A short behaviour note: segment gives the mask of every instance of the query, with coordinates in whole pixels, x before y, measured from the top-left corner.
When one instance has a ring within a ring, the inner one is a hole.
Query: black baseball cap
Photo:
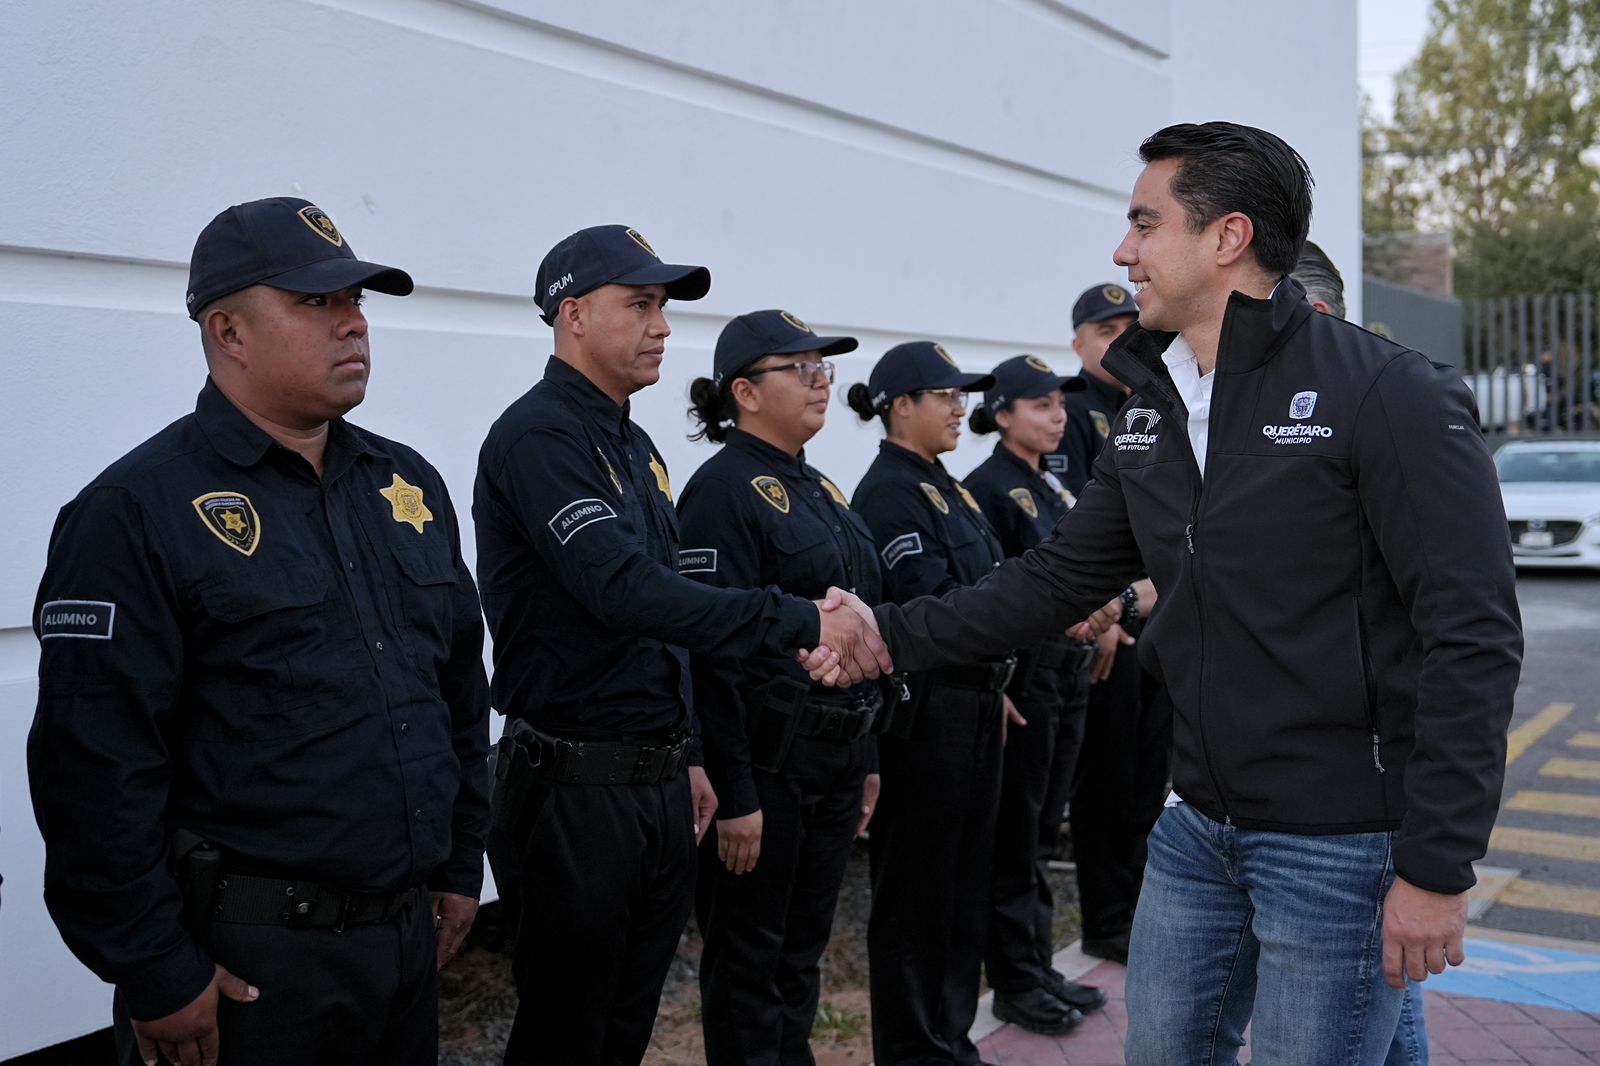
[[[1138,315],[1138,308],[1132,294],[1123,286],[1111,283],[1090,287],[1082,293],[1074,305],[1072,313],[1072,326],[1074,330],[1084,324],[1093,323],[1121,315]]]
[[[731,320],[721,331],[716,344],[713,361],[713,383],[719,388],[738,372],[765,356],[816,351],[825,356],[851,352],[859,346],[856,338],[845,336],[818,336],[805,322],[786,310],[768,309],[743,314]]]
[[[299,294],[327,294],[356,285],[401,297],[414,291],[413,279],[403,270],[359,260],[330,217],[323,210],[306,200],[288,197],[274,197],[232,206],[215,217],[200,233],[192,252],[186,302],[189,317],[197,319],[200,311],[217,299],[260,283]]]
[[[869,375],[868,388],[870,401],[875,408],[883,409],[896,397],[921,390],[955,388],[970,392],[986,390],[994,386],[993,375],[963,373],[948,352],[940,345],[931,341],[913,341],[894,346],[881,357]]]
[[[534,288],[543,321],[551,326],[564,299],[580,297],[606,284],[639,285],[663,284],[670,300],[698,300],[707,294],[712,279],[706,267],[663,263],[645,238],[634,229],[618,224],[585,228],[558,242],[545,256],[538,269]]]
[[[985,390],[984,402],[991,412],[997,412],[1016,400],[1043,396],[1055,391],[1071,392],[1082,391],[1087,387],[1087,382],[1079,376],[1066,377],[1059,375],[1043,360],[1036,356],[1024,354],[1012,357],[995,366],[992,377],[994,384]]]

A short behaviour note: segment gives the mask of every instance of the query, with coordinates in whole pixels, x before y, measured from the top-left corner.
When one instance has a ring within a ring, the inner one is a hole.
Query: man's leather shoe
[[[1083,1016],[1078,1010],[1068,1006],[1041,987],[1023,993],[1013,994],[995,993],[993,1008],[995,1016],[999,1019],[1035,1033],[1052,1036],[1065,1034],[1081,1023]]]
[[[1084,938],[1080,946],[1084,954],[1099,958],[1117,962],[1126,965],[1128,960],[1130,933],[1125,932],[1106,938]]]
[[[1104,1006],[1108,1000],[1106,994],[1099,988],[1070,981],[1058,972],[1052,969],[1047,972],[1045,989],[1058,1000],[1086,1015]]]

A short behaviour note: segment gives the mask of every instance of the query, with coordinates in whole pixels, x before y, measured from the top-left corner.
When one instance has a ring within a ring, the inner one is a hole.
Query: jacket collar
[[[571,399],[584,416],[620,439],[626,440],[631,408],[631,401],[619,406],[597,386],[573,366],[551,355],[545,367],[544,378],[556,386]]]
[[[240,467],[251,467],[263,460],[278,444],[272,437],[252,422],[215,384],[210,375],[197,398],[194,417],[200,428],[217,453],[226,460]],[[387,454],[370,435],[338,417],[329,423],[329,436],[324,462],[324,478],[341,471],[360,453]]]
[[[942,486],[948,484],[952,479],[941,463],[936,459],[930,462],[911,450],[887,440],[880,441],[880,454],[890,459],[910,466],[917,470],[920,475],[931,480],[937,485]]]
[[[1032,479],[1040,478],[1040,470],[1036,467],[1030,467],[1028,463],[1004,445],[1004,441],[997,443],[992,454],[1019,475]]]
[[[808,477],[803,449],[799,455],[792,455],[760,438],[734,427],[730,429],[724,447],[732,448],[767,462],[783,472],[803,479]]]

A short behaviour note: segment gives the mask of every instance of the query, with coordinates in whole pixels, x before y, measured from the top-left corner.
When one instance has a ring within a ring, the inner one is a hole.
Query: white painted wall
[[[1070,371],[1069,307],[1083,287],[1124,276],[1111,264],[1143,136],[1172,121],[1229,118],[1271,127],[1304,151],[1320,181],[1315,235],[1350,278],[1360,277],[1354,11],[1329,4],[1307,14],[1264,0],[809,0],[591,0],[578,4],[475,0],[90,0],[7,5],[0,46],[0,346],[0,501],[0,874],[0,1058],[105,1025],[110,993],[65,954],[38,897],[43,853],[32,824],[22,753],[34,697],[33,596],[55,510],[111,460],[190,407],[204,375],[196,335],[182,308],[188,254],[198,230],[227,204],[268,195],[304,195],[328,210],[363,257],[408,268],[420,285],[413,298],[372,297],[374,382],[355,420],[421,448],[467,502],[480,432],[534,378],[550,347],[528,295],[539,258],[552,243],[582,225],[622,221],[643,231],[668,260],[709,264],[715,279],[709,299],[675,308],[666,379],[635,401],[680,486],[707,449],[684,440],[686,382],[707,370],[714,336],[728,316],[763,306],[787,306],[821,331],[860,335],[864,350],[842,358],[841,386],[864,378],[875,356],[900,339],[937,338],[973,370],[1029,350]],[[841,405],[810,455],[846,488],[864,472],[878,439]],[[964,473],[988,450],[966,445],[950,464]]]

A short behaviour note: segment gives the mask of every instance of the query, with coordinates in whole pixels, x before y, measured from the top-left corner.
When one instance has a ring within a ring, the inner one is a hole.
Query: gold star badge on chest
[[[399,474],[394,474],[392,483],[389,487],[378,489],[379,493],[391,503],[393,520],[397,522],[410,524],[420,534],[424,532],[424,524],[435,519],[425,504],[422,488],[407,483]]]
[[[655,476],[658,488],[670,503],[672,496],[669,478],[666,470],[659,458],[652,453],[649,468]]]

